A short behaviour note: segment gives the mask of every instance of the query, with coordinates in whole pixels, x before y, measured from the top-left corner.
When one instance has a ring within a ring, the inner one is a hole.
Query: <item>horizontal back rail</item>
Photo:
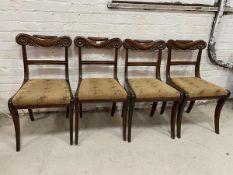
[[[160,70],[162,55],[162,49],[163,51],[166,47],[166,42],[162,40],[155,41],[151,40],[138,40],[126,39],[123,41],[123,45],[126,51],[125,52],[125,79],[128,79],[128,67],[131,66],[153,66],[156,68],[156,72],[155,75],[157,79],[161,79],[160,76]],[[134,62],[136,61],[129,61],[129,51],[137,51],[135,50],[144,51],[149,51],[154,52],[152,51],[158,50],[158,52],[157,61],[149,62],[151,61],[143,61],[145,62],[140,61]]]
[[[139,40],[125,39],[123,43],[124,48],[132,50],[162,50],[166,48],[166,42],[162,40],[155,41],[151,40]]]
[[[128,61],[127,66],[156,66],[159,65],[155,62],[129,62]]]
[[[168,50],[169,49],[180,50],[196,50],[205,49],[207,45],[207,43],[205,41],[201,40],[191,41],[193,40],[168,40],[166,45],[167,45]]]
[[[82,64],[90,65],[90,64],[94,65],[92,64],[101,65],[113,65],[116,63],[113,61],[90,61],[84,60],[86,61],[82,61]]]
[[[27,60],[27,64],[34,65],[53,65],[51,64],[56,65],[65,65],[66,63],[66,61],[51,60]]]
[[[75,36],[74,43],[76,47],[78,47],[79,66],[79,78],[81,81],[82,77],[82,66],[85,65],[104,65],[113,66],[114,72],[114,78],[117,79],[117,68],[118,54],[119,48],[123,47],[122,46],[122,42],[121,39],[117,38],[113,38],[111,39],[104,37],[90,37],[84,38],[86,37],[77,36],[76,38]],[[110,49],[114,50],[114,52],[113,61],[94,60],[83,60],[82,57],[82,49],[85,48],[92,49],[90,48],[99,49]]]
[[[206,48],[207,44],[205,41],[201,40],[195,40],[197,41],[189,40],[168,40],[166,46],[167,44],[168,52],[167,66],[166,73],[167,81],[170,81],[170,67],[174,65],[188,65],[195,66],[195,75],[196,77],[200,77],[200,64],[202,52],[202,50]],[[172,51],[174,50],[197,50],[198,52],[196,59],[196,61],[173,61],[172,58]]]
[[[174,61],[169,64],[171,65],[196,65],[197,62],[195,61]]]
[[[72,42],[71,38],[68,36],[60,36],[62,37],[53,36],[35,35],[32,36],[27,34],[21,33],[16,36],[16,42],[20,45],[25,45],[23,46],[29,45],[27,46],[42,47],[67,47],[71,46]]]
[[[78,36],[74,39],[74,43],[76,47],[85,48],[95,48],[100,49],[98,48],[107,49],[114,49],[121,48],[122,44],[122,43],[121,39],[117,38],[107,39],[109,38],[97,37],[90,37],[86,38],[84,37]]]
[[[22,50],[24,67],[24,81],[27,81],[29,78],[29,66],[32,65],[63,65],[65,68],[65,76],[66,80],[69,80],[68,60],[68,47],[70,47],[72,43],[71,37],[67,36],[59,36],[61,37],[55,36],[35,35],[31,35],[23,33],[21,33],[16,36],[16,42],[20,45],[22,46]],[[54,47],[63,48],[64,50],[64,60],[56,60],[58,59],[49,60],[43,59],[45,60],[28,59],[27,54],[27,46],[42,47]]]

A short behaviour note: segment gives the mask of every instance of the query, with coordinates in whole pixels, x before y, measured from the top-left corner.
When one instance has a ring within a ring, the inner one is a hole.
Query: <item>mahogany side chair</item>
[[[137,40],[125,39],[123,43],[125,50],[125,85],[127,90],[131,97],[131,99],[128,117],[128,142],[131,142],[131,132],[132,118],[135,102],[153,102],[151,113],[152,117],[156,108],[157,102],[162,101],[162,102],[173,101],[173,104],[171,112],[170,129],[171,127],[171,138],[174,139],[175,137],[175,129],[176,117],[179,103],[181,99],[180,96],[180,92],[174,88],[161,81],[160,74],[161,61],[162,57],[162,52],[166,47],[166,42],[161,40],[157,41],[147,40]],[[153,66],[156,68],[155,77],[153,78],[128,78],[128,67],[132,66],[137,66],[141,67],[146,66]],[[154,56],[157,57],[157,61],[147,62],[144,61],[142,62],[129,61],[129,51],[135,51],[135,50],[155,52],[158,51],[158,56]]]
[[[24,69],[24,80],[22,85],[18,91],[9,99],[8,104],[9,110],[12,116],[15,129],[16,137],[16,151],[20,151],[20,125],[19,118],[18,109],[28,109],[29,114],[32,121],[34,120],[32,109],[37,108],[63,107],[65,107],[67,111],[66,110],[67,119],[69,115],[70,121],[70,144],[73,145],[73,112],[74,102],[72,92],[70,87],[68,69],[68,48],[72,45],[72,41],[69,36],[64,36],[58,37],[56,36],[30,35],[22,33],[16,36],[16,42],[22,46],[23,59]],[[29,78],[29,65],[63,65],[65,68],[65,79],[33,79]],[[28,59],[26,50],[27,46],[40,47],[51,47],[64,48],[64,60],[46,60]]]
[[[216,108],[215,109],[214,124],[215,122],[215,132],[219,135],[219,122],[221,110],[226,100],[230,95],[230,91],[224,88],[207,81],[201,78],[200,73],[200,67],[201,57],[203,49],[205,49],[207,45],[205,41],[201,40],[191,41],[193,40],[168,40],[167,43],[168,52],[167,67],[166,74],[167,82],[182,93],[183,99],[179,106],[177,120],[177,137],[180,138],[181,136],[181,127],[182,117],[185,105],[186,105],[187,101],[190,101],[189,105],[186,112],[188,113],[191,111],[196,100],[213,99],[218,99]],[[171,77],[170,72],[170,67],[175,65],[195,66],[195,76],[191,77]],[[195,61],[185,60],[187,61],[172,61],[172,54],[173,50],[190,50],[197,51],[197,57]]]
[[[77,146],[78,142],[79,120],[79,113],[82,117],[82,103],[113,102],[111,115],[113,115],[116,107],[116,102],[123,102],[122,116],[123,120],[123,140],[126,141],[126,125],[127,113],[130,99],[126,91],[121,85],[118,80],[117,73],[118,52],[122,45],[122,41],[118,38],[113,38],[111,39],[99,37],[90,37],[86,38],[77,36],[74,41],[75,46],[78,47],[79,67],[79,77],[78,86],[75,95],[75,143]],[[83,72],[83,65],[100,65],[113,66],[114,71],[113,78],[82,78]],[[114,52],[113,61],[107,60],[109,61],[93,60],[88,60],[82,59],[82,48],[91,49],[110,49]]]

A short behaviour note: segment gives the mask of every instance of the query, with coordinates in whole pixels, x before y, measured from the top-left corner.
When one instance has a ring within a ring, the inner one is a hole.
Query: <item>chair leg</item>
[[[151,111],[150,115],[152,118],[154,114],[157,106],[157,102],[153,102]]]
[[[34,121],[34,118],[32,109],[28,109],[30,119],[32,120],[30,121]]]
[[[111,116],[115,116],[114,115],[116,108],[116,102],[113,102],[112,106],[111,115]]]
[[[15,108],[14,107],[11,102],[8,104],[8,106],[9,110],[12,116],[13,121],[15,129],[16,145],[16,150],[17,152],[20,151],[20,130],[19,115],[17,109]]]
[[[171,119],[170,123],[171,131],[171,138],[174,139],[175,139],[175,130],[176,120],[177,112],[179,104],[179,102],[178,101],[174,101],[171,112]]]
[[[186,112],[189,113],[190,113],[195,103],[195,101],[190,101],[190,103],[188,107]]]
[[[163,102],[162,105],[161,109],[160,114],[163,114],[165,110],[166,104],[168,102]]]
[[[128,118],[128,142],[131,142],[131,133],[132,119],[133,112],[134,108],[135,101],[133,98],[130,103],[129,111]]]
[[[123,140],[126,141],[126,130],[127,116],[129,104],[128,99],[127,101],[123,103],[122,113],[123,125]]]
[[[70,126],[70,145],[73,145],[73,116],[74,102],[71,102],[70,106],[69,107],[69,112]]]
[[[69,109],[70,111],[69,107],[66,107],[66,118],[69,118]]]
[[[177,137],[180,138],[181,138],[181,127],[182,117],[185,105],[186,105],[187,101],[188,100],[184,99],[183,100],[179,105],[178,109],[177,122]]]
[[[80,118],[82,118],[82,103],[79,103],[79,106]]]
[[[223,106],[226,100],[226,98],[222,99],[219,99],[216,106],[215,111],[215,115],[214,119],[215,125],[215,133],[218,134],[219,134],[219,126],[220,114]]]
[[[80,110],[79,109],[80,105],[76,99],[75,104],[75,144],[78,145],[78,141],[79,129],[79,112]]]

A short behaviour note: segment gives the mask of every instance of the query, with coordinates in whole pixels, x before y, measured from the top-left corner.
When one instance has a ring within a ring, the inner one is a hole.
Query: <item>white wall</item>
[[[166,40],[171,39],[202,39],[208,41],[210,31],[214,14],[212,13],[152,11],[116,10],[111,10],[107,8],[107,0],[39,0],[1,0],[0,11],[0,105],[1,109],[6,109],[7,101],[21,85],[23,78],[23,68],[21,52],[21,48],[15,42],[15,37],[18,33],[23,32],[31,34],[68,35],[74,38],[76,35],[89,36],[120,37],[120,38],[155,39],[162,39]],[[217,54],[219,58],[229,60],[233,58],[233,15],[225,15],[218,34]],[[210,63],[205,50],[201,64],[201,77],[233,90],[233,80],[232,71],[213,65]],[[78,75],[78,60],[73,45],[70,50],[70,78],[73,90],[76,90]],[[62,69],[46,69],[43,65],[43,69],[39,69],[35,67],[31,69],[34,77],[40,77],[39,74],[45,77],[58,75],[62,75]],[[89,76],[101,76],[106,70],[110,74],[111,69],[107,68],[90,68],[86,70]],[[47,49],[44,51],[40,49],[29,53],[31,55],[43,58],[48,56]],[[121,50],[119,65],[119,77],[122,82],[123,76],[123,54]],[[178,75],[180,70],[184,69],[185,74],[189,74],[192,68],[184,67],[182,69],[178,68],[172,72]],[[168,53],[165,50],[163,58],[162,75],[165,73],[165,61]],[[91,53],[89,58],[104,58],[103,52],[99,52],[98,56]],[[135,68],[133,75],[139,74],[141,75],[145,72]],[[152,75],[153,69],[147,68],[148,72],[146,75]],[[187,57],[191,57],[193,55],[186,53]],[[176,56],[183,57],[179,52]],[[54,55],[54,49],[51,53]]]

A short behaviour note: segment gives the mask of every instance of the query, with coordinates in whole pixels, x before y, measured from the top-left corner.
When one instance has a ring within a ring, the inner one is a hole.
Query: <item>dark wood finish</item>
[[[34,118],[32,109],[28,109],[29,116],[32,122],[33,120],[34,122]]]
[[[190,103],[188,107],[186,112],[189,113],[190,113],[195,103],[195,101],[190,101]]]
[[[129,81],[128,80],[128,67],[131,66],[154,66],[156,69],[155,74],[155,78],[161,81],[160,73],[160,69],[162,56],[162,52],[166,47],[166,42],[162,40],[157,41],[149,40],[139,40],[125,39],[123,43],[123,45],[125,49],[125,87],[127,91],[131,98],[129,111],[128,118],[128,142],[131,142],[131,134],[132,118],[135,102],[153,102],[153,103],[150,115],[151,117],[154,114],[157,104],[158,101],[161,101],[166,104],[166,101],[174,101],[174,103],[171,114],[171,138],[175,139],[175,129],[176,113],[179,101],[182,100],[178,97],[179,98],[169,98],[165,97],[138,99],[137,100],[135,93],[130,85]],[[135,51],[133,50],[148,51],[155,52],[157,49],[158,53],[157,61],[153,62],[129,62],[128,57],[129,59],[129,51]],[[161,112],[163,113],[165,106],[164,108]]]
[[[65,69],[65,78],[69,86],[71,98],[71,103],[68,105],[40,105],[18,106],[14,106],[12,102],[13,96],[9,99],[8,104],[9,109],[12,116],[15,128],[16,138],[16,150],[20,152],[20,125],[19,120],[18,109],[28,109],[31,120],[35,120],[34,119],[32,111],[33,108],[40,108],[61,107],[65,107],[67,110],[69,107],[70,113],[69,112],[70,118],[70,144],[74,143],[73,142],[73,129],[71,125],[73,122],[73,115],[72,111],[73,99],[73,95],[70,87],[68,69],[68,49],[71,45],[72,44],[72,40],[67,36],[60,36],[62,37],[53,36],[33,35],[33,36],[26,34],[22,33],[16,36],[16,42],[20,45],[22,46],[22,50],[24,67],[24,81],[21,87],[29,80],[29,66],[32,65],[50,64],[59,65],[64,65]],[[52,60],[29,60],[27,57],[27,52],[26,47],[28,46],[39,47],[53,47],[64,48],[65,55],[65,59],[64,61]]]
[[[115,116],[114,115],[116,108],[116,102],[113,102],[112,106],[111,115],[111,116]]]
[[[166,102],[163,102],[162,105],[161,109],[160,114],[163,114],[165,110],[166,104]]]
[[[172,82],[170,72],[170,68],[171,66],[182,65],[188,65],[195,66],[195,77],[201,78],[200,73],[200,65],[202,52],[206,47],[207,45],[205,41],[201,40],[194,41],[190,40],[169,40],[168,42],[167,40],[168,56],[167,62],[166,75],[167,83],[169,84],[181,92],[182,94],[183,99],[179,106],[178,110],[177,119],[177,137],[180,138],[181,136],[181,129],[182,117],[185,105],[186,105],[188,101],[190,101],[189,108],[188,106],[187,112],[188,114],[191,110],[196,100],[211,99],[219,99],[215,110],[215,132],[219,134],[219,123],[220,113],[225,101],[230,95],[230,91],[227,92],[229,93],[225,96],[201,97],[203,96],[196,97],[194,98],[189,96],[189,94],[183,90],[174,83]],[[172,58],[172,51],[174,50],[196,50],[198,53],[196,60],[197,61],[173,61]]]
[[[66,109],[66,118],[69,118],[69,112],[70,110],[68,106]]]
[[[80,116],[80,118],[82,118],[82,114],[83,112],[82,107],[82,103],[79,103]]]
[[[150,115],[152,118],[154,114],[157,107],[157,102],[153,102],[151,111]]]
[[[219,99],[216,106],[215,111],[214,121],[215,125],[215,133],[218,134],[219,134],[219,124],[220,114],[223,106],[226,100],[226,98],[224,99]]]
[[[74,39],[74,43],[77,48],[78,48],[79,68],[79,75],[78,86],[75,95],[75,104],[76,108],[75,113],[75,142],[76,146],[78,144],[79,120],[79,115],[82,116],[82,107],[80,104],[84,103],[103,102],[112,102],[113,104],[111,114],[113,117],[116,107],[116,102],[123,102],[124,107],[122,111],[123,125],[123,140],[126,140],[126,120],[129,103],[129,97],[128,95],[127,99],[122,99],[114,100],[116,99],[102,100],[80,100],[78,97],[79,88],[82,81],[82,74],[83,76],[82,67],[84,65],[100,65],[113,66],[113,78],[118,81],[117,72],[118,50],[122,47],[122,43],[121,39],[117,38],[107,39],[109,38],[101,37],[86,37],[88,38],[78,36]],[[82,57],[82,49],[85,49],[83,48],[89,49],[87,48],[102,49],[110,49],[114,50],[114,54],[113,59],[112,61],[103,61],[95,60],[91,61],[83,60]]]

